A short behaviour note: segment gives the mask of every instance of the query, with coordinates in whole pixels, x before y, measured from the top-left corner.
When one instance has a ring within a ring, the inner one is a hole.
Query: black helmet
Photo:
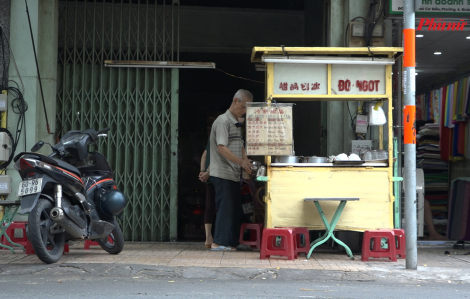
[[[125,207],[127,203],[127,200],[125,196],[121,191],[116,190],[112,190],[102,195],[100,203],[100,208],[103,213],[108,216],[113,216],[119,214]]]

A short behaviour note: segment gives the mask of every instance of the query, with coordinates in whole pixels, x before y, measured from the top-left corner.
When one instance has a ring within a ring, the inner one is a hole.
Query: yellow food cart
[[[337,164],[338,163],[298,164],[272,163],[271,156],[266,156],[266,163],[265,228],[284,227],[306,227],[311,230],[323,230],[333,223],[325,223],[313,203],[307,200],[322,200],[321,205],[325,217],[331,220],[338,211],[338,201],[350,199],[334,225],[336,230],[360,231],[379,228],[393,228],[393,206],[394,200],[393,191],[392,66],[404,49],[392,47],[348,48],[255,47],[252,51],[252,63],[264,63],[266,67],[266,102],[311,101],[375,101],[382,100],[388,107],[387,123],[379,128],[379,148],[383,147],[383,126],[388,132],[388,160],[381,163]]]

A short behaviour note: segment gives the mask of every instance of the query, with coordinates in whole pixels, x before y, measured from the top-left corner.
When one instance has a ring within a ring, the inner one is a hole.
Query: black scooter
[[[19,185],[18,195],[21,200],[20,214],[29,213],[26,234],[39,259],[48,264],[58,261],[62,256],[65,242],[89,239],[96,240],[103,249],[112,254],[118,254],[123,250],[124,240],[122,231],[115,218],[125,208],[127,201],[123,193],[117,190],[112,169],[103,155],[96,151],[92,152],[88,151],[89,145],[96,143],[99,137],[106,137],[106,132],[111,129],[107,128],[99,131],[88,129],[84,131],[68,131],[55,146],[51,146],[53,153],[49,156],[36,153],[45,143],[40,141],[28,152],[22,152],[14,158],[15,167],[23,180]]]

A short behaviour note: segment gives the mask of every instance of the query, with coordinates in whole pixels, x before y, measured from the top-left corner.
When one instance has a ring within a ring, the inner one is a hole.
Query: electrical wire
[[[368,47],[372,46],[370,45],[373,31],[377,23],[380,19],[383,16],[386,4],[384,0],[383,2],[382,0],[378,4],[377,2],[377,0],[371,0],[371,2],[366,20],[366,29],[365,33],[366,45]],[[378,7],[377,9],[377,3]]]
[[[24,86],[21,75],[20,74],[18,67],[16,63],[16,59],[15,58],[12,50],[7,38],[5,41],[7,45],[9,50],[9,55],[10,53],[13,63],[13,64],[15,68],[19,79],[21,84],[21,92],[24,93]],[[10,82],[14,82],[18,87],[19,89],[18,83],[12,80],[7,81]],[[8,85],[7,83],[6,87]]]
[[[35,45],[30,18],[29,10],[28,7],[27,0],[25,0],[26,10],[29,26],[31,38],[36,66],[38,78],[43,105],[46,123],[47,133],[51,135],[50,129],[45,102],[44,97],[42,84],[40,74],[37,56]]]
[[[353,119],[349,106],[349,101],[346,102],[350,118],[350,125],[354,132],[356,128],[356,126],[355,121],[357,117],[357,110],[355,115]]]
[[[28,110],[28,106],[23,97],[23,95],[20,90],[16,87],[7,87],[6,89],[10,95],[15,98],[11,101],[12,110],[14,114],[19,114],[18,120],[16,128],[15,137],[6,129],[0,129],[0,132],[5,132],[9,136],[12,141],[12,146],[10,156],[8,160],[0,165],[0,169],[5,170],[12,161],[23,130],[26,124],[25,112]],[[25,145],[24,151],[26,151],[26,131],[24,134],[24,147]],[[16,84],[18,83],[12,81]]]
[[[236,76],[225,71],[221,69],[217,68],[215,68],[215,69],[224,73],[227,75],[231,76],[232,77],[245,80],[254,82],[264,84],[265,82],[254,80],[238,76]]]

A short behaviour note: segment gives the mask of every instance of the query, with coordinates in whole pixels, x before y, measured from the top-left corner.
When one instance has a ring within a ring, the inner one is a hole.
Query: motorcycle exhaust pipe
[[[75,238],[84,239],[84,236],[80,227],[75,224],[72,220],[67,217],[62,209],[63,208],[56,207],[51,210],[50,215],[51,219],[60,226],[68,232],[71,236]]]

